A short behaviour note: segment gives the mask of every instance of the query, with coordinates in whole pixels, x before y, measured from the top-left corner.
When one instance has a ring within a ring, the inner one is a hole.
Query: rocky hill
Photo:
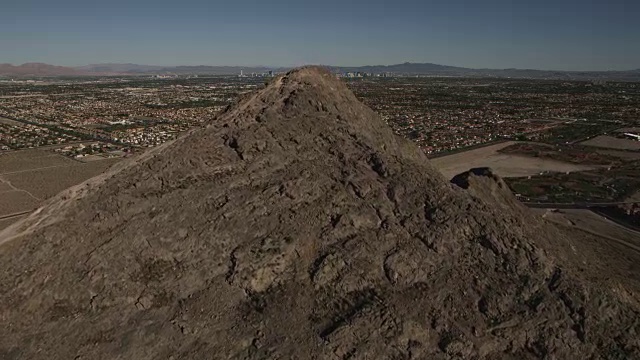
[[[488,169],[476,169],[447,182],[432,166],[418,147],[393,135],[390,129],[329,72],[313,67],[290,72],[232,106],[206,127],[193,129],[185,136],[117,165],[106,174],[63,192],[29,217],[0,233],[0,359],[210,359],[214,358],[385,359],[531,359],[640,358],[638,283],[631,274],[636,263],[627,250],[602,251],[595,239],[576,236],[548,224],[517,203],[503,182]]]

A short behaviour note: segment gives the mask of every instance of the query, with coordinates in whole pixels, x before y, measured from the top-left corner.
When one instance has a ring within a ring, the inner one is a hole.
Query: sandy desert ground
[[[566,163],[553,160],[513,155],[497,153],[499,150],[513,144],[515,142],[506,142],[489,146],[437,158],[430,160],[448,179],[449,178],[475,167],[489,167],[502,177],[519,177],[539,174],[544,171],[557,172],[570,172],[590,170],[596,167]]]
[[[41,199],[33,197],[32,195],[25,191],[19,190],[9,190],[11,191],[4,192],[0,194],[0,209],[2,209],[2,213],[0,215],[6,215],[13,214],[25,211],[30,209],[34,209],[41,201]]]
[[[33,210],[39,206],[43,201],[69,187],[84,181],[103,172],[120,159],[105,159],[88,162],[80,162],[46,150],[32,149],[0,154],[0,230],[23,217],[22,213]]]
[[[14,190],[14,189],[10,184],[0,180],[0,194],[2,194],[2,193]]]

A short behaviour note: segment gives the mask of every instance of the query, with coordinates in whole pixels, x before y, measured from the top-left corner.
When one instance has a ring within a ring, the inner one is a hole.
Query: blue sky
[[[82,65],[92,63],[122,62],[161,65],[253,65],[292,66],[305,64],[356,65],[392,64],[410,61],[483,68],[522,68],[574,70],[640,69],[640,1],[634,0],[536,0],[393,0],[326,0],[322,1],[288,0],[257,1],[253,0],[127,0],[0,0],[0,63],[43,62],[60,65]]]

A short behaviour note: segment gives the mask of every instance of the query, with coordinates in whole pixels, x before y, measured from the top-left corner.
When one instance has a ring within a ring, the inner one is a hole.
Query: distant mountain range
[[[88,75],[83,73],[81,70],[69,67],[57,66],[41,63],[27,63],[17,66],[6,64],[0,64],[0,76],[13,76],[17,77],[26,76],[65,76]]]
[[[521,69],[476,69],[425,63],[407,63],[400,64],[351,67],[327,66],[334,72],[388,73],[398,75],[446,76],[459,77],[463,76],[476,77],[524,78],[543,79],[640,81],[640,69],[625,71],[560,71]],[[44,76],[89,76],[112,75],[229,75],[238,74],[242,71],[246,74],[257,73],[263,73],[271,70],[277,72],[287,71],[289,68],[226,66],[161,66],[130,64],[95,64],[77,67],[67,67],[38,63],[28,63],[17,66],[9,64],[0,64],[0,76],[9,77]]]
[[[209,66],[205,65],[193,66],[159,66],[131,64],[94,64],[75,68],[76,69],[94,74],[111,74],[142,75],[170,74],[183,75],[195,74],[206,75],[232,75],[239,74],[242,70],[245,74],[256,73],[261,73],[273,70],[278,70],[283,71],[287,69],[281,68],[257,67],[225,66]]]

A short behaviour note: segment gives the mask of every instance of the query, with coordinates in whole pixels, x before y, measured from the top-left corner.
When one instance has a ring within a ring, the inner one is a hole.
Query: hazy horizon
[[[469,68],[462,66],[447,64],[439,64],[428,62],[406,62],[391,64],[372,64],[350,65],[322,64],[309,63],[289,66],[271,65],[241,65],[227,64],[215,65],[203,63],[196,63],[192,65],[178,64],[159,65],[155,64],[144,64],[127,62],[117,63],[95,63],[79,65],[63,65],[31,61],[19,64],[14,64],[8,63],[9,65],[18,66],[29,64],[43,64],[55,66],[59,66],[73,68],[80,68],[90,66],[124,65],[158,67],[168,68],[185,66],[190,67],[222,67],[247,68],[287,69],[306,66],[328,66],[338,68],[348,68],[369,67],[388,66],[401,65],[406,63],[417,64],[429,64],[456,67],[480,70],[522,70],[545,71],[580,72],[632,71],[640,70],[640,65],[636,68],[609,70],[603,70],[599,69],[593,70],[573,70],[551,69],[519,68]],[[6,63],[0,62],[0,64],[8,64]]]
[[[493,0],[481,4],[471,0],[437,1],[398,0],[393,2],[374,0],[345,3],[335,0],[320,2],[279,0],[266,4],[255,0],[221,1],[187,0],[179,2],[140,0],[90,4],[77,0],[46,1],[42,0],[26,0],[5,5],[0,16],[0,48],[5,49],[0,56],[0,63],[20,64],[34,62],[65,66],[109,63],[166,66],[190,66],[293,67],[310,64],[341,66],[389,65],[407,62],[430,63],[468,68],[562,70],[579,71],[632,70],[640,68],[640,48],[632,45],[640,42],[640,26],[634,16],[640,11],[640,4],[619,0],[609,1],[545,0],[515,4],[505,0]]]

